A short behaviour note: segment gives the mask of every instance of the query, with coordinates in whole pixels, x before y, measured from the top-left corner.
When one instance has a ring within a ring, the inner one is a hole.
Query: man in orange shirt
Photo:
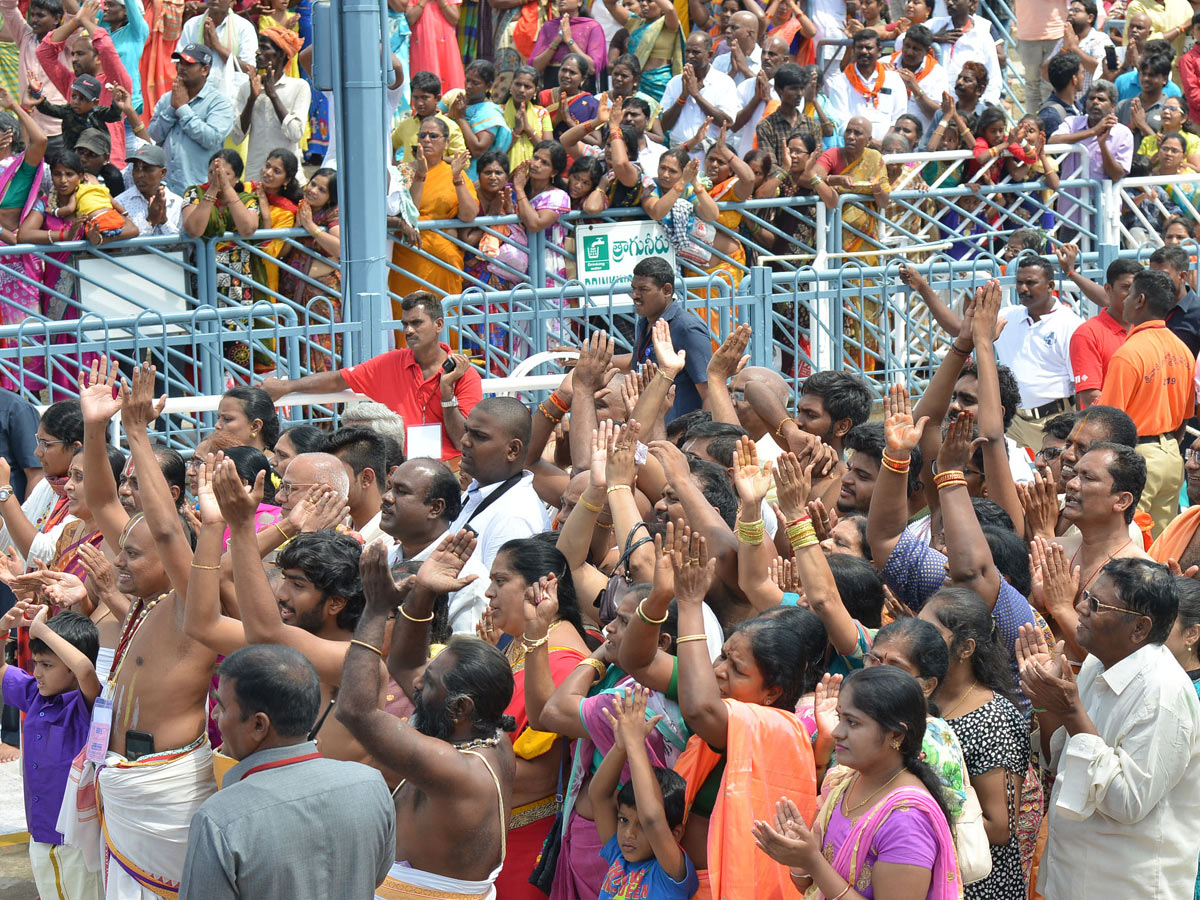
[[[1152,533],[1156,537],[1176,514],[1183,475],[1183,463],[1178,443],[1185,423],[1195,412],[1194,356],[1184,343],[1166,328],[1165,316],[1175,303],[1175,290],[1170,278],[1160,271],[1143,271],[1135,276],[1124,306],[1124,317],[1130,328],[1128,339],[1112,356],[1098,403],[1126,410],[1138,427],[1138,452],[1147,462],[1147,481],[1138,507],[1154,519]]]

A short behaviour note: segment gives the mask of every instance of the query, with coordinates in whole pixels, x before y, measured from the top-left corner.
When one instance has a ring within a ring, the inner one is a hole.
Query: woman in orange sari
[[[881,153],[869,147],[872,135],[870,123],[863,117],[853,117],[845,124],[844,146],[824,151],[809,168],[807,180],[816,194],[831,211],[837,208],[839,196],[847,193],[869,197],[845,204],[842,209],[842,265],[876,266],[880,258],[871,251],[879,247],[878,218],[889,202],[890,186]],[[853,279],[846,282],[847,286],[861,290],[857,300],[849,299],[844,328],[847,355],[865,371],[875,370],[878,342],[865,328],[865,322],[878,322],[883,311],[878,299],[863,296],[862,289],[873,285],[873,280]]]
[[[735,236],[741,226],[743,215],[739,208],[729,204],[747,200],[753,195],[755,175],[749,164],[740,159],[726,144],[726,128],[722,127],[718,140],[709,151],[706,160],[706,172],[713,185],[709,193],[714,201],[728,204],[718,215],[717,224],[728,231],[717,229],[714,236],[712,262],[704,269],[705,273],[719,278],[729,285],[731,294],[735,292],[747,270],[745,248]],[[722,312],[709,310],[708,315],[714,334],[718,333]],[[719,290],[710,289],[696,292],[710,300],[720,295]]]
[[[686,724],[693,734],[674,768],[687,780],[686,800],[688,812],[682,845],[700,874],[699,900],[730,897],[775,900],[796,897],[787,868],[754,851],[751,822],[773,816],[776,799],[787,796],[802,812],[806,822],[811,822],[816,810],[816,773],[811,738],[795,712],[810,664],[799,624],[779,616],[754,618],[741,623],[727,639],[716,662],[711,661],[704,638],[703,601],[714,576],[716,560],[708,558],[706,539],[685,526],[681,531],[669,523],[663,548],[670,550],[678,615],[678,703]],[[647,656],[644,649],[658,642],[658,622],[666,620],[671,597],[652,592],[629,621],[620,645],[621,666],[637,678],[643,677],[643,669],[627,664]]]
[[[457,219],[465,223],[474,222],[479,208],[475,186],[464,174],[471,161],[470,154],[464,151],[449,164],[443,159],[450,132],[444,120],[431,116],[422,121],[417,135],[420,154],[413,165],[413,182],[409,192],[422,220]],[[459,294],[462,290],[463,250],[437,230],[420,231],[421,243],[420,250],[436,259],[446,261],[444,266],[428,258],[416,249],[394,243],[393,260],[394,270],[389,278],[389,289],[393,296],[400,297],[419,290],[431,290],[440,295]],[[400,319],[399,301],[393,300],[394,319]]]
[[[559,809],[556,791],[566,752],[565,741],[558,734],[536,730],[530,722],[525,703],[525,654],[547,650],[551,675],[557,687],[590,655],[569,566],[561,551],[538,539],[517,539],[506,542],[494,558],[490,573],[491,582],[486,594],[490,603],[479,628],[482,639],[494,642],[504,633],[513,638],[507,650],[514,676],[513,699],[505,712],[517,721],[512,741],[517,767],[504,866],[495,883],[497,897],[507,900],[544,900],[545,894],[528,882]],[[547,626],[538,619],[536,608],[544,597],[557,597],[557,618]]]

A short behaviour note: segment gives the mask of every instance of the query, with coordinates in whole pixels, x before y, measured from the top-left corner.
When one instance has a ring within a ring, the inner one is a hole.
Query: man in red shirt
[[[1189,119],[1194,125],[1200,125],[1200,36],[1200,12],[1193,15],[1190,29],[1192,38],[1198,42],[1180,56],[1177,62],[1178,71]]]
[[[450,353],[450,347],[438,340],[444,326],[440,300],[431,292],[419,291],[406,296],[401,303],[401,316],[407,347],[390,351],[358,365],[344,369],[309,375],[293,381],[274,378],[265,379],[261,386],[275,401],[287,393],[326,393],[350,389],[363,394],[395,411],[405,420],[405,453],[408,458],[427,457],[454,460],[461,455],[460,447],[467,415],[482,398],[482,379],[464,356]],[[448,359],[454,365],[450,371],[442,371]]]
[[[1106,269],[1106,284],[1102,286],[1082,275],[1074,266],[1080,248],[1071,244],[1055,250],[1064,272],[1077,285],[1084,296],[1101,307],[1101,311],[1076,329],[1070,340],[1069,351],[1079,409],[1085,409],[1097,401],[1104,384],[1104,379],[1112,354],[1125,342],[1127,329],[1123,316],[1123,306],[1134,276],[1144,268],[1133,260],[1116,260]]]
[[[1185,422],[1195,413],[1196,396],[1193,378],[1195,359],[1185,344],[1165,326],[1164,317],[1174,304],[1174,286],[1163,272],[1143,271],[1136,276],[1126,301],[1125,316],[1131,327],[1128,340],[1113,356],[1099,403],[1126,410],[1138,428],[1137,452],[1146,461],[1147,476],[1139,507],[1154,518],[1153,535],[1157,537],[1178,511],[1180,489],[1183,482],[1183,462],[1179,445]]]

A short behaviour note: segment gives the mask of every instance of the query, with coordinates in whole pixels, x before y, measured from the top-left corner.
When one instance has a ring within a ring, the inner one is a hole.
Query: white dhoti
[[[383,884],[376,889],[376,900],[497,900],[494,882],[500,871],[498,866],[486,881],[467,881],[430,873],[410,867],[407,862],[394,862]]]
[[[105,845],[106,900],[152,900],[157,897],[175,898],[178,894],[186,856],[191,817],[216,790],[211,749],[204,734],[194,745],[177,750],[158,753],[130,762],[120,755],[110,753],[97,778],[100,817]]]

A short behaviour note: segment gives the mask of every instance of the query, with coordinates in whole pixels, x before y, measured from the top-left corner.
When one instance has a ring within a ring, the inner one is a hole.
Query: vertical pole
[[[350,315],[360,323],[360,332],[345,363],[359,363],[386,350],[382,306],[387,300],[387,255],[389,250],[385,206],[387,189],[385,72],[382,65],[386,24],[382,0],[332,0],[331,30],[338,52],[335,108],[340,161],[339,184],[342,235],[341,256],[343,295],[349,302]]]

